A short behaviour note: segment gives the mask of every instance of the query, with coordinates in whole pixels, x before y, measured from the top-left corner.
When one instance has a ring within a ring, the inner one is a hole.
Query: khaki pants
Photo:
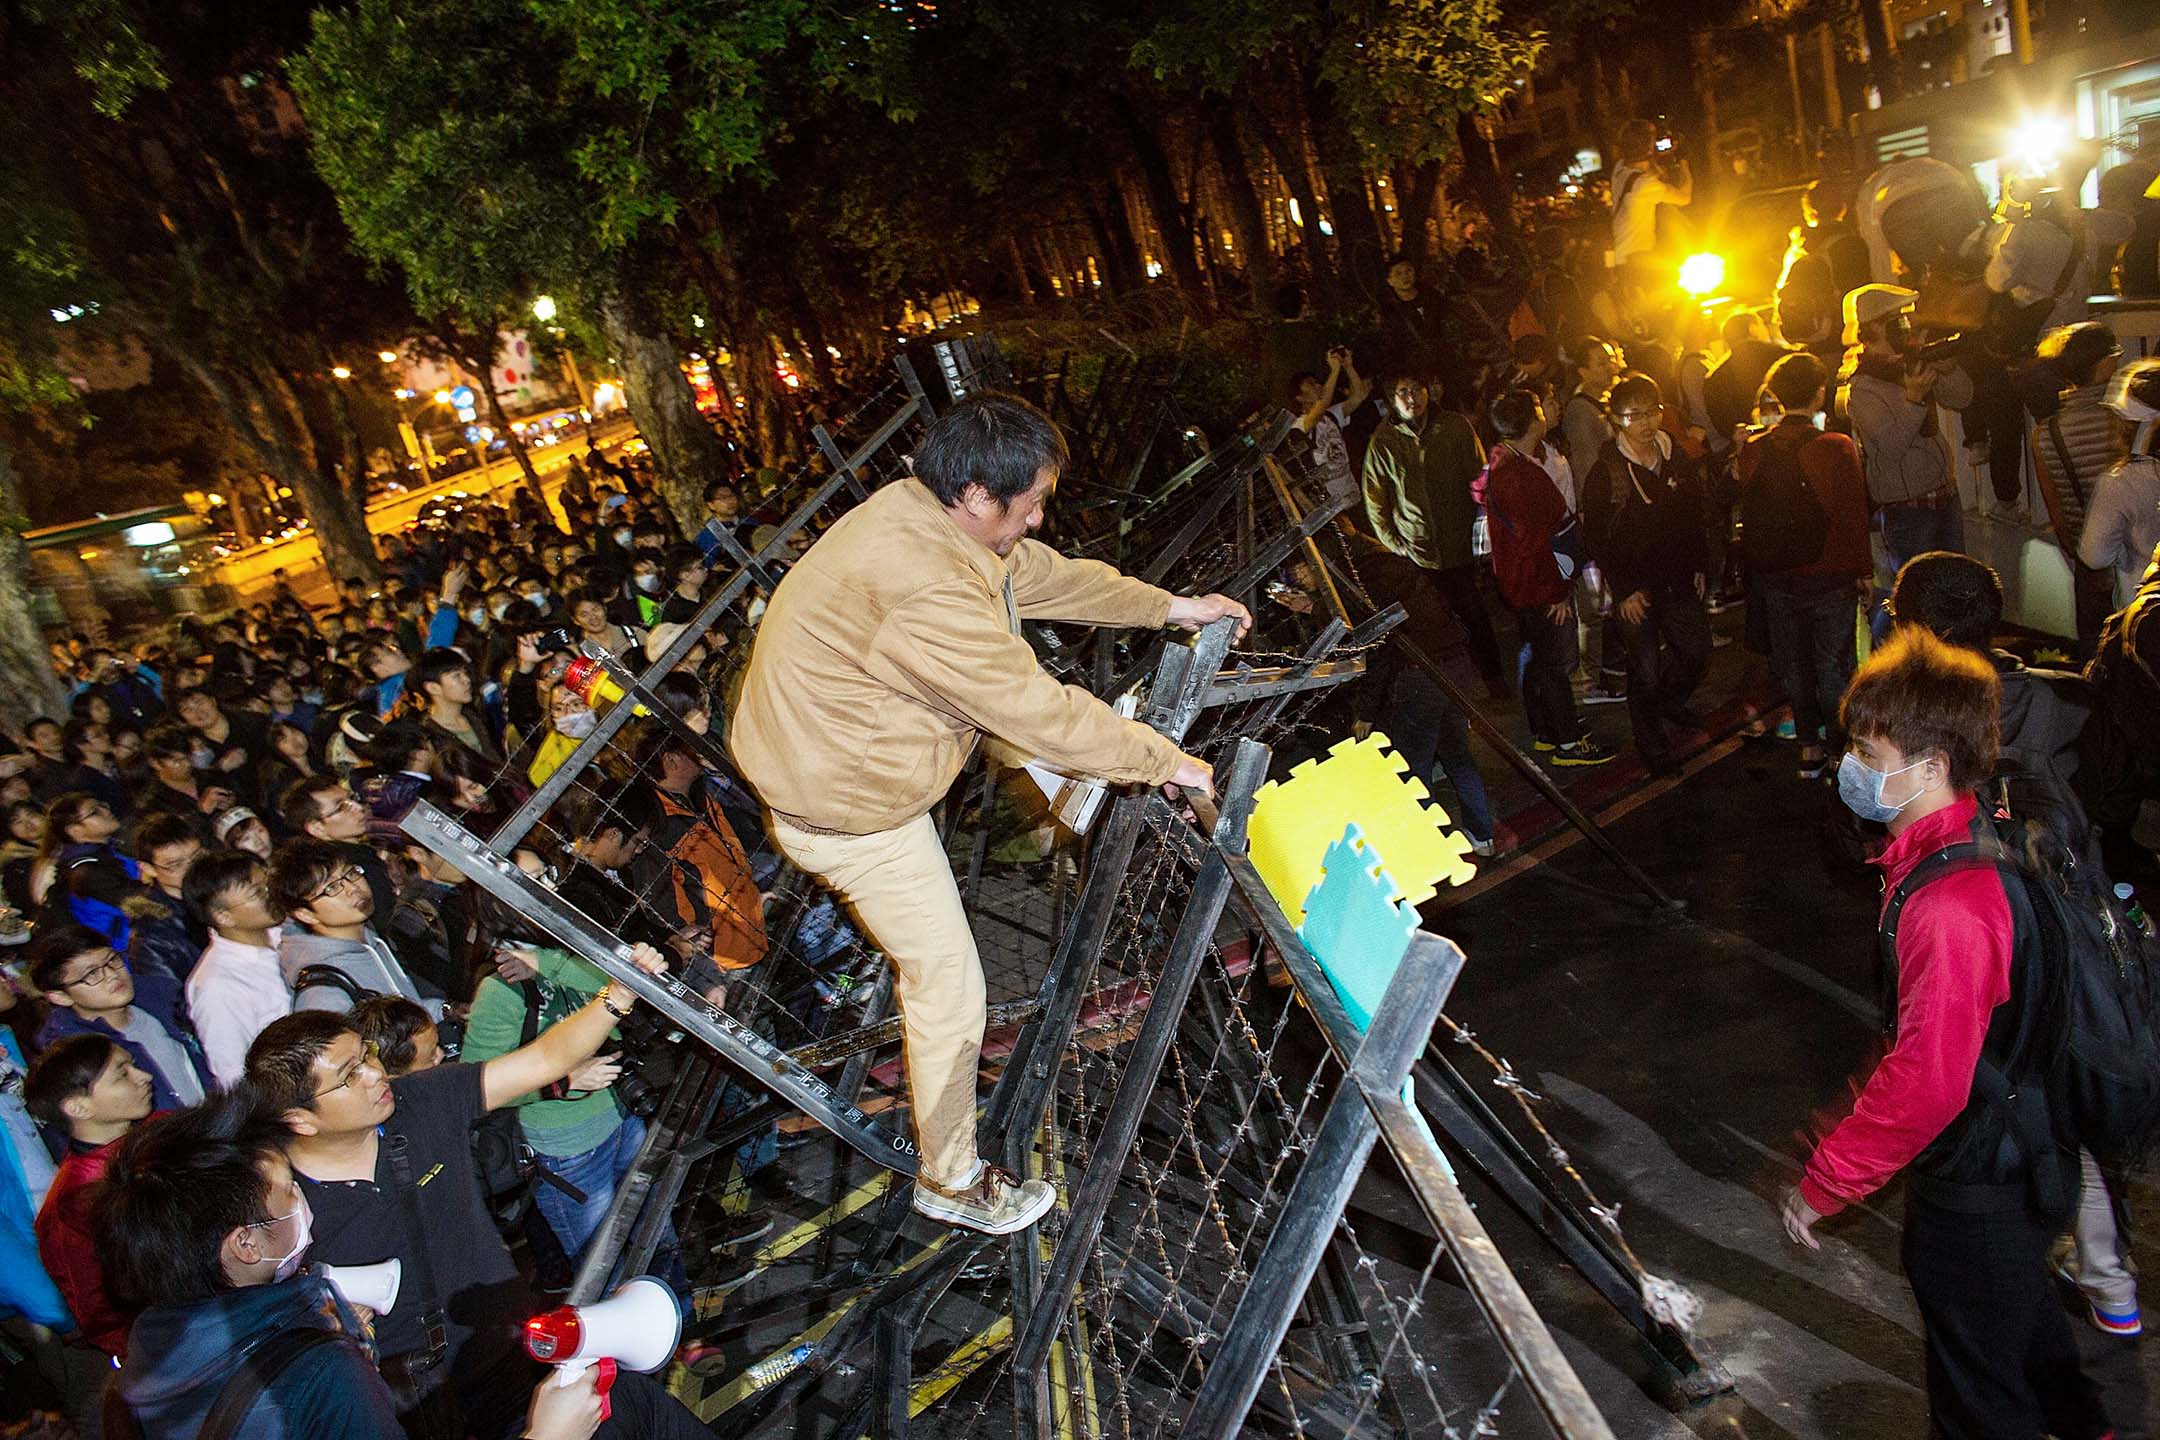
[[[789,859],[837,892],[893,966],[904,1035],[904,1056],[923,1177],[948,1188],[968,1181],[976,1166],[976,1088],[980,1047],[985,1025],[985,984],[978,953],[949,862],[929,814],[896,829],[857,836],[808,833],[772,816],[771,836]]]

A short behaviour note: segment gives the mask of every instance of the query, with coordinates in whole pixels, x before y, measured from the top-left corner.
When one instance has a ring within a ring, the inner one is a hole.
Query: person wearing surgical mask
[[[125,1406],[142,1435],[159,1439],[198,1434],[222,1391],[267,1341],[296,1332],[326,1331],[325,1340],[271,1379],[251,1412],[259,1420],[274,1412],[281,1432],[395,1440],[400,1434],[395,1400],[376,1366],[368,1315],[348,1303],[324,1274],[303,1268],[314,1238],[313,1212],[283,1153],[284,1125],[248,1091],[238,1091],[146,1121],[111,1148],[97,1224],[99,1251],[118,1288],[141,1299],[145,1306],[128,1331],[128,1364],[112,1379],[110,1403]]]
[[[1849,1113],[1818,1144],[1781,1210],[1787,1236],[1810,1252],[1822,1248],[1814,1229],[1870,1198],[1901,1172],[1908,1172],[1900,1248],[1923,1328],[1931,1431],[1949,1435],[2046,1433],[2095,1437],[2108,1432],[2097,1390],[2084,1375],[2067,1312],[2055,1295],[2047,1257],[2079,1191],[2078,1151],[2059,1137],[2017,1138],[1989,1093],[2003,1084],[2009,1037],[2027,1021],[2013,976],[2021,944],[2003,874],[1991,864],[1937,871],[1908,886],[1925,861],[1944,849],[1994,834],[1974,791],[1993,774],[1998,752],[2000,683],[1994,666],[1979,653],[1946,643],[1919,625],[1899,625],[1858,670],[1842,701],[1842,723],[1850,743],[1838,773],[1839,796],[1858,817],[1882,823],[1890,838],[1874,862],[1883,872],[1895,990],[1891,1047],[1868,1075]]]
[[[2104,404],[2119,422],[2123,455],[2098,481],[2092,492],[2078,546],[2078,558],[2088,566],[2112,573],[2116,609],[2128,605],[2160,542],[2160,359],[2145,359],[2120,369],[2110,379]]]

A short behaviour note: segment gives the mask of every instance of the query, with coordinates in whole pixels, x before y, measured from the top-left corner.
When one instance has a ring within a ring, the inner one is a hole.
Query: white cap
[[[1894,313],[1911,308],[1918,299],[1918,291],[1892,284],[1872,283],[1855,288],[1843,297],[1844,341],[1848,345],[1860,343],[1859,328]]]

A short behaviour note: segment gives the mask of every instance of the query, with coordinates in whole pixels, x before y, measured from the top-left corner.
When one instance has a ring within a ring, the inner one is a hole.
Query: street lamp
[[[330,373],[337,379],[341,381],[350,379],[352,373],[350,369],[342,365],[333,366]]]
[[[396,363],[399,358],[398,352],[386,349],[378,352],[378,359],[386,365]]]
[[[535,317],[543,322],[551,321],[556,317],[557,311],[556,303],[550,295],[542,294],[533,301],[531,309]]]

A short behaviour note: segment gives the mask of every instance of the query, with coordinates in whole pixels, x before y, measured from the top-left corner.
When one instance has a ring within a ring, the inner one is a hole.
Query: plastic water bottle
[[[2155,932],[2150,917],[2140,901],[2136,898],[2134,887],[2125,881],[2113,886],[2115,898],[2122,905],[2127,922],[2149,937]]]
[[[783,1353],[771,1356],[749,1367],[746,1374],[753,1390],[761,1390],[779,1382],[807,1361],[815,1351],[813,1345],[803,1344]]]

